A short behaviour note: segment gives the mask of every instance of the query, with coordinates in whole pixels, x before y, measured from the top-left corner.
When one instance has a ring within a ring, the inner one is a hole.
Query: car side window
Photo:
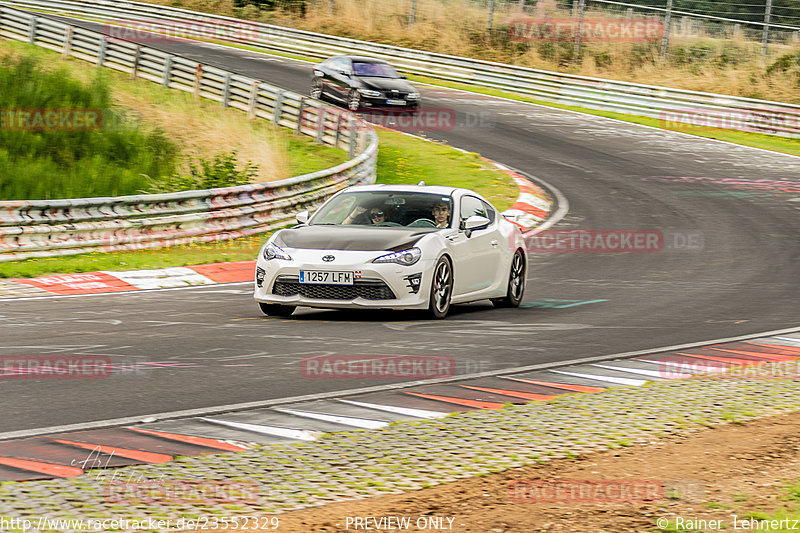
[[[459,227],[463,228],[465,222],[470,216],[479,215],[488,218],[484,204],[480,199],[472,196],[465,196],[461,198],[460,211],[460,222]]]
[[[485,211],[486,215],[485,216],[489,219],[492,224],[494,223],[497,217],[497,214],[494,208],[489,204],[485,202],[481,202],[484,206]]]
[[[344,58],[330,58],[326,63],[326,67],[331,70],[337,72],[342,72],[344,69]]]

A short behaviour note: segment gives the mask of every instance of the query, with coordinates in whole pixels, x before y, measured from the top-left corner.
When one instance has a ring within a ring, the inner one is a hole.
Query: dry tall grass
[[[291,177],[288,149],[285,139],[272,126],[261,121],[249,121],[241,112],[223,109],[217,104],[194,100],[188,95],[179,92],[166,100],[159,99],[148,86],[133,90],[129,87],[122,89],[115,88],[112,93],[117,104],[126,109],[128,113],[150,124],[156,125],[181,147],[185,156],[182,171],[188,172],[189,159],[210,159],[218,153],[237,151],[237,159],[242,163],[249,161],[259,166],[256,182],[265,182]]]
[[[304,17],[292,10],[260,11],[253,7],[235,8],[231,0],[145,0],[154,3],[242,17],[284,26],[364,40],[562,72],[693,90],[800,103],[800,43],[772,44],[768,58],[761,57],[760,43],[732,34],[726,38],[717,38],[706,35],[681,36],[678,21],[670,52],[670,60],[664,64],[659,57],[660,43],[584,43],[581,57],[575,59],[572,42],[554,43],[550,42],[520,43],[509,40],[506,25],[513,16],[534,16],[534,11],[521,12],[517,2],[501,4],[493,18],[494,32],[486,32],[487,7],[471,0],[418,0],[414,25],[408,24],[412,0],[335,0],[334,13],[329,12],[330,0],[310,0]],[[798,54],[792,66],[784,71],[768,69],[781,55]],[[548,15],[561,18],[569,17],[569,11],[547,10]],[[586,18],[609,15],[599,11],[586,13]]]

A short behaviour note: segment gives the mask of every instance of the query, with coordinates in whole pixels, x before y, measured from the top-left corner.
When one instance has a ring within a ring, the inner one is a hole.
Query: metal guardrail
[[[359,53],[390,60],[399,70],[432,78],[507,91],[554,103],[653,118],[669,123],[682,123],[690,126],[708,126],[787,137],[800,137],[800,105],[585,77],[366,42],[170,7],[115,0],[99,0],[90,4],[58,0],[13,0],[6,3],[40,11],[44,10],[116,23],[161,20],[204,22],[215,21],[226,24],[244,24],[259,28],[258,36],[243,43],[261,50],[320,58],[341,54]],[[191,36],[193,30],[187,24],[186,31]]]
[[[296,210],[313,208],[336,191],[353,184],[374,182],[378,141],[374,129],[358,117],[344,110],[327,107],[320,102],[265,83],[141,45],[109,39],[103,34],[0,5],[0,37],[28,42],[169,87],[218,101],[224,106],[241,109],[253,118],[260,117],[314,138],[317,142],[349,151],[351,160],[335,167],[314,173],[273,182],[224,188],[163,194],[59,200],[0,201],[0,262],[80,253],[150,248],[183,243],[225,240],[260,232],[287,224]]]

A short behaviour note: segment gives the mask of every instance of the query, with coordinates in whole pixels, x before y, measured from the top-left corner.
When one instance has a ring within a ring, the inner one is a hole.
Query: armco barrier
[[[374,182],[378,142],[376,132],[361,119],[343,110],[327,107],[319,102],[265,83],[141,45],[107,39],[105,35],[0,5],[0,36],[32,43],[170,87],[221,102],[223,106],[233,107],[314,138],[317,142],[349,151],[351,160],[335,167],[314,173],[268,183],[176,193],[100,198],[0,202],[0,261],[6,261],[101,251],[127,250],[193,242],[224,240],[259,232],[286,224],[297,210],[314,208],[336,191],[353,184]]]
[[[338,54],[357,53],[387,59],[402,71],[444,80],[509,91],[554,103],[655,118],[671,123],[683,123],[689,126],[710,126],[788,137],[800,137],[800,106],[776,102],[578,76],[360,41],[248,21],[247,25],[259,28],[258,36],[245,44],[264,50],[320,58]],[[4,3],[32,9],[113,22],[150,20],[203,21],[217,20],[221,24],[244,23],[237,19],[157,5],[115,0],[99,0],[90,4],[56,0],[15,0]]]

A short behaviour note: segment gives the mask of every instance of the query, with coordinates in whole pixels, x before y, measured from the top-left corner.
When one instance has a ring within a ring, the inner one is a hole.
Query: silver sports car
[[[527,268],[525,243],[519,227],[509,221],[481,196],[467,189],[437,186],[370,185],[350,187],[335,194],[311,216],[305,211],[297,214],[298,226],[275,232],[260,251],[257,262],[254,297],[265,314],[272,316],[290,316],[298,306],[321,308],[425,309],[432,318],[445,318],[452,304],[489,299],[498,307],[518,307],[523,297]]]

